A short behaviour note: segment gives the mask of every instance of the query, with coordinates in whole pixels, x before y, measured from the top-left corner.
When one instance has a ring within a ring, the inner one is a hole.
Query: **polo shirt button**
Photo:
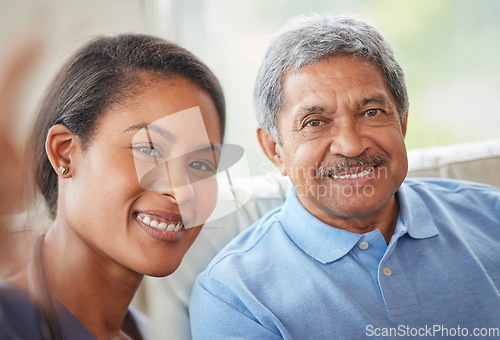
[[[369,244],[368,243],[363,241],[363,243],[362,241],[359,245],[359,248],[363,250],[367,249],[369,246]]]
[[[383,270],[383,272],[386,276],[390,276],[392,275],[392,271],[387,267],[386,266]]]

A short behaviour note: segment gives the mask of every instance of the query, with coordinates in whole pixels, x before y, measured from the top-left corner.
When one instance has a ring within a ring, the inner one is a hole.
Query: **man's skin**
[[[396,102],[379,67],[371,61],[345,56],[330,58],[304,67],[298,71],[285,74],[283,81],[284,106],[277,114],[277,124],[281,145],[260,127],[257,132],[260,144],[268,158],[280,169],[283,175],[288,175],[295,188],[300,202],[312,214],[329,225],[355,233],[366,233],[378,228],[389,243],[396,224],[399,208],[395,194],[406,176],[408,164],[404,139],[407,123],[407,111],[401,120],[396,108]]]

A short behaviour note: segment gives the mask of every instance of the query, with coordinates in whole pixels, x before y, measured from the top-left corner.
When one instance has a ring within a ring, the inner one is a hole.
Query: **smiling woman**
[[[217,191],[216,175],[225,122],[224,97],[219,83],[210,70],[193,55],[179,46],[154,37],[139,35],[122,35],[94,40],[83,47],[66,63],[51,85],[41,106],[33,131],[30,150],[35,166],[35,181],[48,206],[54,222],[46,233],[36,240],[28,268],[0,285],[0,338],[45,339],[69,338],[73,339],[146,338],[140,315],[128,307],[143,275],[166,276],[175,271],[215,206]]]

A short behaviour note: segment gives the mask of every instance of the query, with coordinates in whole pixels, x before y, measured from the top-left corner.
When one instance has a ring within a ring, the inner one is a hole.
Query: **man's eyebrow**
[[[175,142],[176,140],[175,136],[170,133],[157,125],[145,123],[139,123],[131,126],[127,128],[123,131],[123,133],[127,133],[133,131],[137,131],[143,129],[145,129],[149,135],[149,131],[152,131],[156,132],[162,136],[166,139],[171,142]]]
[[[316,105],[312,105],[314,106],[308,106],[302,107],[297,110],[295,114],[297,116],[304,116],[309,114],[318,113],[323,113],[326,111],[325,107],[320,106]]]
[[[373,97],[366,98],[362,100],[359,106],[362,107],[366,106],[370,104],[379,104],[384,106],[385,107],[391,106],[390,105],[390,101],[384,96],[371,96]]]

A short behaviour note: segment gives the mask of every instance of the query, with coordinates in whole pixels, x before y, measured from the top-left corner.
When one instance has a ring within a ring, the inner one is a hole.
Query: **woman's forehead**
[[[161,129],[180,139],[188,136],[195,137],[200,134],[207,135],[213,143],[221,143],[221,129],[216,107],[212,98],[207,92],[191,82],[181,77],[176,77],[169,79],[158,78],[150,79],[147,83],[141,82],[139,90],[131,91],[129,95],[112,105],[105,116],[110,115],[111,124],[115,123],[124,129],[131,129],[135,126],[145,126],[150,125],[150,129],[157,130]]]

